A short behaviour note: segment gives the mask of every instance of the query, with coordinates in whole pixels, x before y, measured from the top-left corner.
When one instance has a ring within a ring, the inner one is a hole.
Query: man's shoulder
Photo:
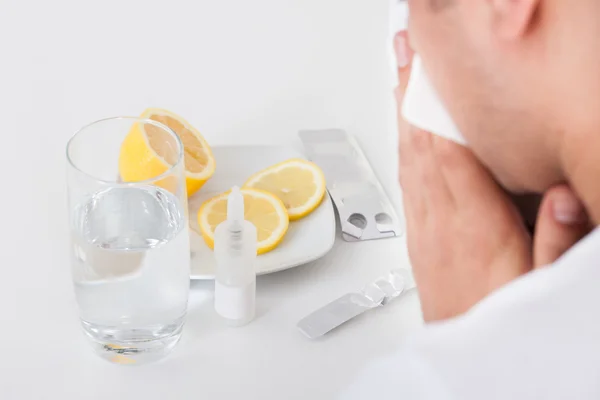
[[[600,375],[600,322],[600,282],[600,230],[596,230],[580,242],[553,265],[525,276],[493,293],[466,314],[456,319],[428,326],[411,338],[408,348],[444,382],[463,398],[475,398],[480,394],[487,398],[525,398],[522,393],[529,393],[536,398],[593,398],[585,395],[590,390],[600,399],[600,390],[595,383]],[[547,385],[553,392],[541,397],[542,385]],[[575,382],[581,386],[581,397],[573,394]],[[498,393],[498,396],[489,396],[490,391]]]

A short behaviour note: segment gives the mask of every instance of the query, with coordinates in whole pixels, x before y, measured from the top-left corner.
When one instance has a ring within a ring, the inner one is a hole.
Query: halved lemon
[[[284,162],[277,164],[255,174],[245,183],[244,187],[264,190],[277,196],[283,202],[287,209],[290,220],[297,220],[306,216],[316,209],[319,205],[324,197],[326,190],[326,182],[322,170],[314,163],[301,159],[291,159]]]
[[[245,188],[240,190],[244,197],[245,219],[253,223],[257,230],[257,254],[263,254],[272,250],[280,244],[288,230],[289,220],[285,206],[277,197],[265,191],[249,188]],[[227,198],[230,192],[226,192],[206,201],[201,207],[198,213],[198,222],[202,236],[209,247],[214,249],[214,232],[217,226],[227,218]]]
[[[122,145],[119,160],[119,171],[122,179],[127,182],[143,181],[156,177],[167,171],[176,161],[176,155],[172,150],[170,138],[164,131],[149,124],[140,124],[136,123],[126,137]],[[155,108],[146,109],[141,117],[159,122],[172,129],[180,138],[184,147],[184,158],[186,177],[187,193],[189,197],[199,190],[214,173],[215,169],[215,159],[208,144],[199,131],[181,117],[169,111]]]

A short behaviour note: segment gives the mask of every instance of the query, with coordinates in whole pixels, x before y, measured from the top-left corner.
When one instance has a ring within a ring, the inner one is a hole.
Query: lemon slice
[[[326,182],[322,171],[316,164],[302,159],[291,159],[284,162],[277,164],[255,174],[245,183],[244,187],[261,189],[269,192],[277,196],[283,202],[287,209],[290,220],[297,220],[306,216],[316,209],[322,201],[326,191]]]
[[[245,219],[253,223],[257,230],[257,254],[263,254],[269,252],[280,244],[288,229],[289,219],[285,206],[277,197],[265,191],[245,188],[240,190],[244,197]],[[201,207],[198,213],[198,222],[202,236],[209,247],[214,249],[214,232],[217,226],[227,218],[227,198],[229,191],[206,201]]]
[[[135,123],[122,144],[119,160],[119,171],[122,179],[127,182],[141,181],[151,179],[164,173],[176,162],[176,156],[172,150],[168,134],[158,128],[148,124],[139,124]],[[187,193],[189,197],[199,190],[214,173],[215,169],[215,160],[208,144],[199,132],[180,116],[165,110],[153,108],[149,108],[140,116],[161,123],[172,129],[180,138],[183,144],[185,153],[184,158],[186,177]]]

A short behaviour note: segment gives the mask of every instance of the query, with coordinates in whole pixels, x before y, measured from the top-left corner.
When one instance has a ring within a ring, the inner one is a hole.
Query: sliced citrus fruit
[[[316,209],[322,201],[326,191],[326,182],[322,171],[316,164],[302,159],[291,159],[284,162],[277,164],[255,174],[245,183],[244,187],[261,189],[269,192],[277,196],[283,202],[287,209],[290,220],[297,220],[306,216]]]
[[[245,219],[253,223],[257,230],[257,254],[263,254],[272,250],[280,244],[288,229],[289,219],[285,206],[277,197],[265,191],[247,188],[240,189],[244,197]],[[198,213],[198,221],[201,233],[206,243],[210,248],[214,248],[214,232],[217,226],[227,218],[227,198],[230,192],[226,192],[206,201],[201,207]]]
[[[153,125],[136,123],[126,137],[122,145],[119,160],[119,171],[122,179],[127,182],[141,181],[151,179],[164,173],[175,163],[176,159],[167,133]],[[178,115],[163,109],[149,108],[140,116],[161,123],[172,129],[180,138],[184,147],[184,158],[186,177],[187,194],[190,196],[197,192],[214,173],[215,169],[215,161],[210,147],[199,131]]]

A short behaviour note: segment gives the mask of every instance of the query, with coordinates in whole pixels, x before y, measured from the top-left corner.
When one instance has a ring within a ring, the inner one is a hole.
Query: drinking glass
[[[117,117],[97,121],[81,129],[70,140],[67,146],[67,161],[68,199],[71,239],[71,258],[72,274],[83,331],[99,355],[112,362],[122,364],[138,364],[156,360],[167,354],[179,341],[186,314],[189,292],[190,258],[187,201],[183,144],[172,130],[156,121],[132,117]]]

